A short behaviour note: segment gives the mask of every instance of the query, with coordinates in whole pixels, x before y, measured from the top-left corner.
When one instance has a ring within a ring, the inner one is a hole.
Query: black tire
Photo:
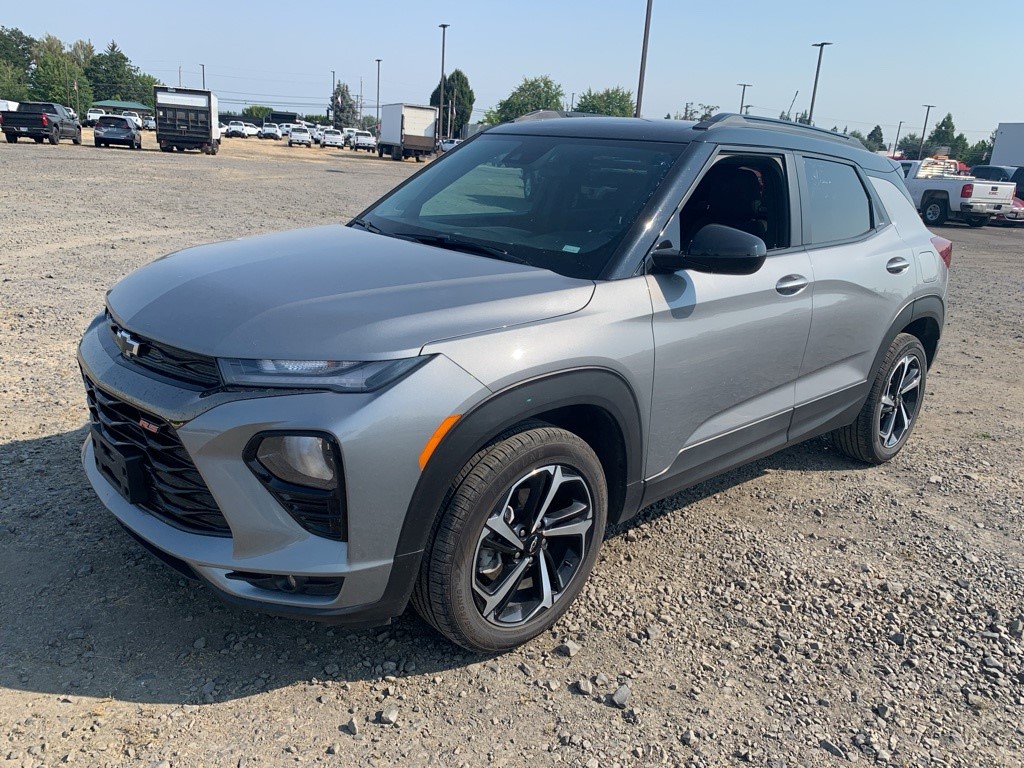
[[[391,149],[391,159],[394,161],[403,161],[403,153],[401,148],[394,145]]]
[[[929,226],[938,226],[944,224],[948,218],[948,207],[946,201],[940,198],[929,198],[922,207],[922,216],[925,223]]]
[[[142,144],[141,135],[137,140],[133,146],[134,151],[135,150],[141,150],[142,148]]]
[[[76,133],[75,137],[72,138],[73,144],[78,145],[82,144],[82,132],[80,127]]]
[[[383,147],[379,146],[377,149],[377,153],[379,158],[383,158],[384,152],[384,151]]]
[[[19,138],[17,134],[5,133],[5,136],[7,143],[17,143]]]
[[[173,151],[173,147],[161,145],[159,149],[163,152],[169,152]]]
[[[413,606],[422,617],[449,640],[472,651],[490,653],[506,651],[529,640],[551,627],[566,611],[586,582],[597,556],[607,520],[607,491],[602,466],[590,446],[573,433],[534,422],[523,426],[522,431],[506,433],[476,454],[453,481],[444,507],[433,526],[412,597]],[[508,540],[492,532],[495,521],[518,539],[517,548],[501,544]],[[538,515],[532,534],[523,524],[533,513]],[[494,584],[488,599],[481,591]],[[530,500],[542,501],[538,513]],[[575,529],[571,536],[564,534],[570,525]],[[568,517],[558,517],[558,512],[571,511]],[[500,545],[489,549],[488,541]]]
[[[287,146],[292,147],[293,145],[293,143],[290,139]]]
[[[37,144],[41,144],[46,140],[45,137],[37,136],[39,137],[33,137],[33,139]]]
[[[57,145],[59,141],[60,134],[59,133],[59,129],[55,128],[48,137],[48,140],[51,145]]]
[[[101,141],[98,139],[94,139],[94,146],[98,148],[101,147]]]
[[[991,217],[986,215],[982,215],[971,215],[966,217],[966,221],[969,226],[975,228],[979,228],[985,226],[991,221]]]
[[[893,340],[877,371],[867,399],[856,420],[851,424],[832,433],[836,447],[849,457],[871,464],[880,464],[889,461],[901,450],[912,432],[922,408],[927,376],[927,360],[924,348],[915,336],[903,333]],[[900,370],[906,364],[906,370]]]

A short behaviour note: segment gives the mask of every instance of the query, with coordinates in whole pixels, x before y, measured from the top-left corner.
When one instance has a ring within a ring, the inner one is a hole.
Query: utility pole
[[[573,92],[572,91],[571,96],[570,111],[574,111],[575,93]]]
[[[890,155],[894,160],[896,153],[898,150],[898,143],[903,121],[899,121],[898,127],[895,140]]]
[[[178,78],[179,82],[178,83],[178,87],[182,87],[182,67],[183,66],[179,65]]]
[[[335,98],[336,84],[336,75],[335,70],[331,70],[332,76],[332,86],[328,109],[328,116],[331,120],[331,123],[337,127]]]
[[[376,117],[375,132],[379,139],[380,129],[380,68],[382,59],[378,58],[376,59],[377,67],[377,77],[376,100]]]
[[[202,70],[202,89],[204,90],[206,89],[205,78],[205,66],[204,64],[200,64],[200,66]]]
[[[816,94],[819,78],[822,58],[824,47],[833,44],[830,42],[821,42],[812,44],[812,47],[818,47],[819,51],[810,107],[808,115],[808,125],[813,125],[813,116],[816,98]]]
[[[640,70],[635,113],[635,117],[640,117],[642,112],[642,102],[649,37],[653,0],[647,0],[647,7]]]
[[[744,107],[745,101],[745,92],[748,87],[752,87],[752,85],[747,83],[741,83],[736,84],[742,88],[741,95],[741,99],[739,111],[739,114],[743,114]]]
[[[439,144],[442,136],[442,128],[441,121],[444,111],[445,87],[445,57],[446,31],[450,24],[440,24],[439,26],[442,30],[441,72],[439,98],[438,123],[436,131],[436,137],[435,145]]]
[[[362,121],[364,108],[363,105],[363,79],[361,76],[360,79],[359,108],[359,128],[362,129]]]
[[[927,105],[921,105],[926,107],[926,112],[924,125],[922,132],[921,141],[919,147],[918,160],[923,159],[923,152],[925,141],[926,131],[930,109],[936,105]]]

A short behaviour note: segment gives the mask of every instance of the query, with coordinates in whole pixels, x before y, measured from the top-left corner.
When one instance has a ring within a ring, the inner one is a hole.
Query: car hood
[[[109,291],[106,303],[117,321],[131,332],[176,347],[216,357],[307,359],[384,359],[414,355],[427,343],[545,319],[578,311],[588,304],[595,288],[593,281],[568,278],[546,270],[410,242],[333,224],[201,246],[168,255],[130,274]]]

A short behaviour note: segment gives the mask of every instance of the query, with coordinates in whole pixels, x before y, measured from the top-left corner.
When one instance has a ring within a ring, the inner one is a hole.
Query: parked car
[[[459,144],[462,143],[462,139],[442,139],[439,144],[439,150],[443,153],[452,149]]]
[[[98,119],[94,129],[94,146],[99,147],[108,147],[113,144],[126,146],[138,150],[142,150],[142,129],[129,117],[122,115],[103,115]]]
[[[91,108],[86,111],[85,124],[87,126],[94,126],[99,117],[106,114],[105,110],[98,108]]]
[[[947,220],[962,221],[973,227],[985,226],[993,216],[1010,210],[1014,189],[1013,184],[979,180],[958,175],[959,165],[957,161],[944,158],[927,158],[922,161],[901,161],[906,186],[925,223],[931,226],[943,225]]]
[[[104,504],[136,539],[181,573],[195,575],[232,603],[305,618],[373,624],[398,616],[409,603],[441,633],[463,647],[490,654],[512,648],[551,628],[583,589],[609,525],[619,525],[645,507],[719,473],[814,436],[832,432],[839,451],[867,465],[890,461],[906,444],[922,412],[928,373],[942,337],[951,243],[925,229],[893,164],[842,135],[792,123],[726,114],[698,123],[586,117],[499,124],[399,185],[345,226],[317,227],[192,248],[157,260],[114,285],[77,351],[92,423],[81,454],[85,473]],[[122,578],[111,589],[134,589]]]
[[[346,146],[351,146],[352,140],[357,130],[356,128],[341,128],[344,138]]]
[[[319,125],[313,124],[307,124],[307,127],[310,133],[311,138],[314,143],[320,143],[322,134],[322,129]]]
[[[254,124],[249,122],[245,122],[244,125],[245,137],[255,137],[259,135],[259,128]]]
[[[1024,225],[1024,199],[1014,196],[1010,210],[993,217],[992,223],[1002,226],[1019,226]]]
[[[971,175],[980,179],[1003,182],[1011,182],[1015,184],[1015,197],[1024,199],[1024,167],[1012,166],[976,165],[969,170]]]
[[[121,115],[128,118],[133,121],[138,128],[141,129],[143,128],[143,123],[142,119],[138,113],[134,111],[122,111]]]
[[[228,137],[237,137],[246,138],[247,134],[244,123],[241,121],[230,121],[224,134],[222,134]]]
[[[37,144],[47,141],[54,146],[63,138],[70,138],[75,145],[81,144],[82,128],[69,109],[60,104],[49,102],[20,102],[15,110],[0,111],[0,127],[8,143],[15,143],[21,138],[32,138]]]
[[[293,124],[291,123],[279,123],[278,125],[280,130],[282,134],[282,138],[289,135]]]
[[[351,147],[353,151],[364,150],[371,152],[375,151],[377,146],[377,140],[370,132],[359,130],[354,133],[351,142]]]
[[[156,120],[154,116],[150,115],[143,116],[143,129],[147,130],[156,131]]]
[[[344,136],[340,130],[332,128],[326,128],[323,132],[320,143],[321,148],[329,146],[343,148],[344,146]]]
[[[260,129],[258,135],[262,139],[272,139],[279,140],[282,138],[281,131],[275,123],[264,123]]]
[[[288,146],[290,147],[296,144],[303,144],[308,147],[312,145],[312,138],[308,129],[303,125],[293,124],[288,139]]]
[[[226,136],[228,126],[222,122],[219,122],[218,125],[219,136],[222,137]]]

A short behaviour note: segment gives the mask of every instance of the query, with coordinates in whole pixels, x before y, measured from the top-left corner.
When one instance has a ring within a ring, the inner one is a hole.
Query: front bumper
[[[91,435],[81,449],[85,473],[101,501],[132,534],[181,571],[191,571],[227,600],[281,615],[356,623],[377,623],[404,611],[421,552],[397,552],[400,532],[421,473],[417,457],[439,423],[452,413],[463,413],[487,391],[474,379],[445,357],[437,356],[390,388],[377,393],[351,394],[278,390],[198,393],[152,377],[121,358],[104,322],[94,322],[83,338],[78,355],[83,374],[106,393],[172,425],[230,528],[230,536],[214,536],[181,529],[127,501],[97,467]],[[334,541],[311,534],[299,525],[263,486],[242,459],[243,449],[258,432],[316,430],[333,434],[341,449],[346,485],[348,541]],[[241,574],[332,580],[341,586],[335,595],[319,595],[268,589],[237,577]],[[415,510],[414,514],[432,514],[437,510]]]

